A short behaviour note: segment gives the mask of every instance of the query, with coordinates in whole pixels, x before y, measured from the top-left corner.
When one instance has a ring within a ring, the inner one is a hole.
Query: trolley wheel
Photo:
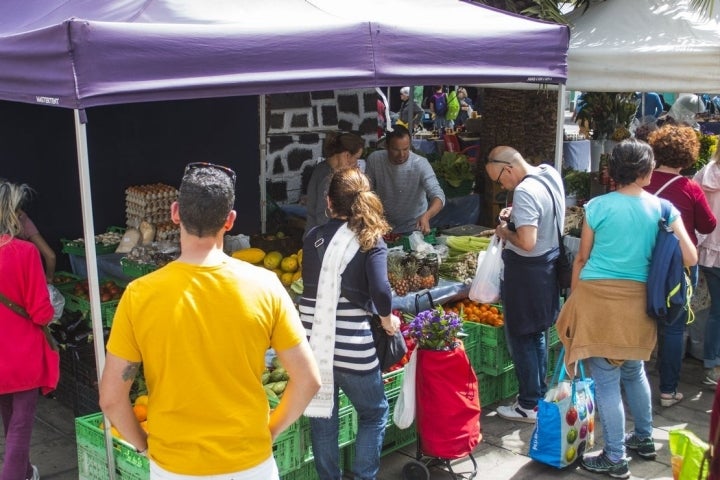
[[[430,473],[427,467],[422,462],[416,461],[412,461],[409,463],[405,464],[402,470],[402,476],[403,480],[430,480]]]

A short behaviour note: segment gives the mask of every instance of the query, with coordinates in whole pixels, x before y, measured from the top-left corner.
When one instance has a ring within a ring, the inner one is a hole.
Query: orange
[[[135,415],[136,419],[140,422],[147,420],[147,406],[145,405],[137,405],[137,404],[133,406],[133,412]]]

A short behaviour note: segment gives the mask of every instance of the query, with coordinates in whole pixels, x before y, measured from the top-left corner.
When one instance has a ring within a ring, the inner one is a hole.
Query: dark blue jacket
[[[375,312],[382,316],[390,315],[392,304],[392,294],[387,275],[387,246],[381,237],[376,246],[365,252],[359,250],[347,266],[341,277],[341,295],[346,298],[354,304],[371,312]],[[338,229],[344,222],[340,220],[332,219],[327,224],[316,227],[309,231],[304,240],[302,272],[303,284],[303,296],[307,298],[316,298],[321,262],[315,243],[318,239],[318,231],[326,247]]]

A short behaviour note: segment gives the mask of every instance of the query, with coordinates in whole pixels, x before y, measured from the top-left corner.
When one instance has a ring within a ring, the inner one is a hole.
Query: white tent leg
[[[555,154],[555,167],[558,172],[562,172],[563,141],[565,114],[565,108],[564,101],[566,88],[564,84],[559,84],[558,94],[557,109],[556,147]]]
[[[266,165],[267,141],[266,118],[267,113],[266,108],[266,95],[262,93],[259,97],[259,148],[260,166],[259,187],[260,191],[261,223],[261,233],[266,233],[267,223],[267,203],[266,180],[266,174],[267,170]]]
[[[98,383],[105,365],[105,351],[103,327],[101,312],[99,280],[96,254],[89,166],[89,157],[87,144],[86,119],[84,110],[75,109],[74,113],[76,132],[76,145],[77,149],[84,234],[91,314]],[[110,431],[110,421],[105,417],[105,436],[108,464],[109,480],[115,480],[115,464],[113,454],[112,435]]]

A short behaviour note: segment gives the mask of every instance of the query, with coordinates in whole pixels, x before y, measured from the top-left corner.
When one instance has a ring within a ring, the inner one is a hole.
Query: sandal
[[[660,393],[660,400],[661,406],[666,407],[670,407],[680,402],[684,398],[682,393],[678,392],[671,393]]]

